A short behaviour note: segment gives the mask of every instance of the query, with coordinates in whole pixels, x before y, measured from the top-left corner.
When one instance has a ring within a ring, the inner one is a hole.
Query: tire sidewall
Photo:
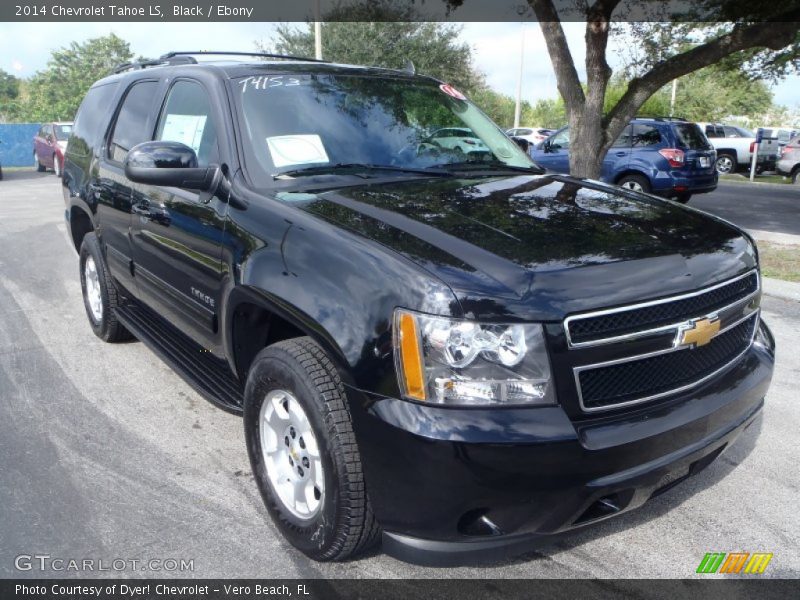
[[[245,392],[244,419],[246,443],[254,476],[265,504],[273,520],[284,536],[300,550],[312,556],[323,556],[335,540],[337,525],[339,518],[339,480],[345,465],[339,463],[331,449],[329,438],[333,433],[324,418],[325,411],[324,402],[319,393],[309,382],[301,367],[289,358],[285,359],[267,355],[256,359],[252,365]],[[260,411],[267,394],[275,389],[283,389],[292,393],[305,411],[314,432],[322,461],[325,490],[320,512],[309,520],[301,520],[283,507],[268,477],[261,447]]]
[[[104,339],[108,335],[109,309],[109,300],[104,266],[102,262],[102,257],[95,234],[90,233],[85,236],[81,246],[79,264],[82,295],[84,305],[90,325],[97,336]],[[101,292],[101,297],[103,305],[102,310],[102,317],[99,322],[95,319],[87,298],[85,271],[85,265],[89,255],[94,260]]]
[[[650,192],[650,185],[648,180],[644,176],[634,175],[627,175],[620,180],[618,184],[621,188],[625,183],[632,181],[636,182],[641,188],[641,192],[648,193]],[[630,191],[639,191],[637,190],[633,190],[626,188]]]

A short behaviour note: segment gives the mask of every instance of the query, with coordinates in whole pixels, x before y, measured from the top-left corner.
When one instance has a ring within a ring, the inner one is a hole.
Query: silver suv
[[[776,164],[776,168],[777,172],[783,175],[791,177],[792,184],[800,184],[800,136],[795,136],[782,148],[780,157]]]

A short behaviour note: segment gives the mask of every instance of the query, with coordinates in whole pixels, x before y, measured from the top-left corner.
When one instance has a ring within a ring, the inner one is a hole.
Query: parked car
[[[3,175],[2,166],[0,163],[0,180],[4,179],[3,178]],[[0,141],[0,144],[2,144],[2,141]]]
[[[717,123],[698,123],[717,152],[716,170],[721,174],[733,173],[740,169],[750,170],[756,137],[753,132],[742,127]],[[774,169],[778,151],[778,145],[776,141],[765,137],[759,145],[756,167],[757,172]]]
[[[34,165],[40,173],[51,168],[57,176],[61,176],[67,143],[73,124],[69,122],[44,123],[33,139],[33,155]]]
[[[506,130],[506,134],[511,137],[525,139],[531,144],[535,145],[541,142],[552,134],[556,130],[544,128],[514,128]]]
[[[684,203],[688,202],[693,194],[710,192],[716,189],[718,176],[714,168],[716,156],[714,150],[696,124],[680,120],[661,118],[637,118],[628,125],[610,149],[603,161],[600,180],[630,189],[672,198]],[[533,149],[531,155],[535,162],[546,169],[559,173],[569,173],[569,127],[564,127]]]
[[[793,138],[800,134],[800,129],[789,127],[767,127],[762,129],[764,137],[777,140],[780,150]]]
[[[779,174],[790,177],[793,184],[800,184],[800,136],[796,136],[787,142],[787,143],[782,149],[780,158],[777,162],[776,169]]]
[[[483,112],[448,84],[402,71],[264,56],[241,62],[206,62],[186,53],[170,53],[157,61],[124,66],[91,87],[79,110],[65,160],[63,184],[67,230],[79,254],[79,276],[89,327],[104,342],[140,338],[203,395],[225,410],[242,415],[253,478],[278,529],[296,547],[316,560],[344,560],[382,539],[387,553],[418,561],[459,561],[523,550],[546,534],[563,533],[630,510],[706,467],[759,417],[774,367],[774,341],[760,314],[760,274],[755,244],[744,231],[723,220],[633,190],[562,175],[545,175]],[[665,159],[686,163],[714,157],[700,131],[691,124],[636,121],[630,139],[669,141]],[[419,148],[429,131],[469,129],[488,152],[468,160],[457,150]]]
[[[436,131],[429,136],[422,142],[423,148],[430,146],[441,149],[450,150],[467,154],[479,152],[484,153],[488,152],[488,148],[478,136],[470,128],[454,128],[443,128]]]

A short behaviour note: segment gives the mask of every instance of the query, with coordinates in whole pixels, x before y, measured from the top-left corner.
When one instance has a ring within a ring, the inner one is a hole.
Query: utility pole
[[[314,19],[315,53],[315,57],[318,61],[322,59],[322,51],[321,28],[321,17],[320,0],[314,0]]]
[[[677,79],[672,80],[672,86],[670,106],[670,117],[674,117],[674,110],[676,98],[677,83]]]
[[[520,47],[519,69],[516,93],[516,99],[513,128],[517,128],[520,126],[521,104],[522,83],[524,62],[524,43],[525,33],[524,22],[521,26]]]

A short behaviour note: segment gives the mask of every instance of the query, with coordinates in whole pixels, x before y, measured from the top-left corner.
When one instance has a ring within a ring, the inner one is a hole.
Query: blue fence
[[[0,124],[0,165],[4,167],[25,166],[31,166],[33,163],[33,138],[41,126],[40,124]]]

